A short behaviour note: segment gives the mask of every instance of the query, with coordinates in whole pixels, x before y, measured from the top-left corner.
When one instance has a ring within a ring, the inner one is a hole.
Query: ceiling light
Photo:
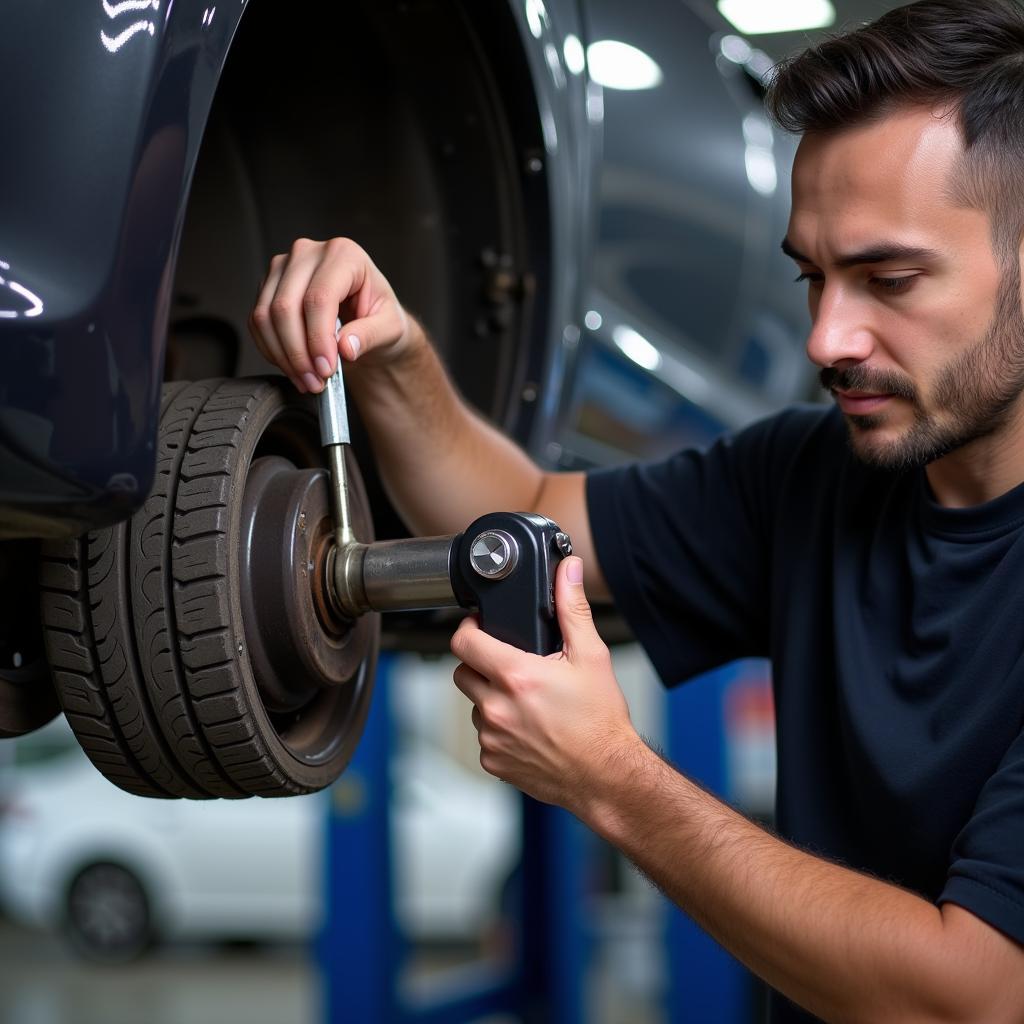
[[[752,52],[750,44],[739,36],[729,34],[722,37],[719,44],[721,54],[731,62],[742,65],[750,59]]]
[[[548,17],[546,9],[542,0],[526,0],[525,7],[525,12],[527,20],[531,33],[536,39],[540,39],[543,34],[546,21]]]
[[[828,0],[775,0],[769,4],[761,0],[718,0],[718,10],[737,30],[748,35],[785,32],[823,28],[834,24],[836,15],[834,5]]]
[[[566,66],[571,73],[575,75],[581,74],[585,68],[585,51],[579,38],[573,34],[568,34],[565,38],[563,52]]]
[[[623,325],[617,325],[612,332],[613,340],[619,349],[629,358],[640,366],[650,371],[656,371],[661,366],[662,358],[657,348],[648,340],[630,327]]]
[[[658,64],[645,52],[624,42],[613,40],[601,40],[591,44],[587,49],[587,62],[592,80],[607,88],[625,90],[638,90],[656,87],[662,80],[662,72]]]

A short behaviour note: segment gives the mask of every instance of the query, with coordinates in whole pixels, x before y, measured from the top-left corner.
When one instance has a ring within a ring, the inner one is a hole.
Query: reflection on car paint
[[[565,435],[567,446],[560,454],[566,467],[579,469],[627,457],[642,459],[655,458],[683,446],[705,444],[723,429],[721,422],[710,415],[702,405],[688,400],[664,381],[665,374],[652,375],[631,360],[623,360],[605,341],[604,337],[589,333],[582,344],[574,393],[572,418]]]
[[[153,21],[143,19],[133,23],[114,36],[109,36],[103,29],[99,34],[105,48],[111,53],[117,52],[132,38],[140,33],[145,32],[151,36],[155,35],[156,26]],[[152,9],[155,13],[160,7],[160,0],[122,0],[114,5],[105,0],[101,0],[103,9],[108,18],[112,20],[125,13],[146,11]]]
[[[44,308],[42,300],[35,294],[18,282],[6,279],[0,274],[0,287],[5,287],[28,301],[32,306],[26,310],[6,309],[0,307],[0,318],[9,319],[14,319],[20,316],[28,318],[40,315]],[[0,270],[9,271],[11,266],[0,259]]]
[[[550,41],[544,45],[544,54],[546,62],[551,73],[552,79],[557,89],[564,89],[566,85],[566,79],[557,48]]]

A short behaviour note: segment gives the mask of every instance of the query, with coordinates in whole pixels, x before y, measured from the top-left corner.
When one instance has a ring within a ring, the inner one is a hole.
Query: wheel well
[[[351,0],[344,4],[318,5],[314,31],[304,17],[282,17],[280,5],[253,0],[246,9],[221,78],[199,152],[176,267],[169,322],[167,367],[174,379],[257,374],[269,369],[248,337],[247,319],[270,259],[300,237],[349,236],[363,245],[388,278],[405,306],[425,322],[460,391],[471,404],[527,444],[539,402],[522,399],[526,374],[536,372],[548,341],[551,227],[543,135],[535,88],[511,3],[458,0]],[[409,535],[379,480],[368,439],[350,402],[353,439],[378,539]],[[413,636],[404,617],[393,635]],[[430,626],[413,645],[436,641]],[[405,618],[419,623],[433,616],[417,614]]]
[[[315,27],[298,17],[282,17],[278,5],[252,2],[243,18],[218,87],[194,175],[175,278],[169,333],[168,376],[186,379],[267,369],[247,337],[246,320],[269,259],[299,237],[352,236],[369,251],[410,310],[426,322],[465,397],[492,418],[506,422],[530,344],[543,344],[545,318],[537,300],[537,268],[546,267],[548,217],[545,176],[529,170],[543,143],[530,75],[509,5],[431,0],[364,0],[318,7]]]

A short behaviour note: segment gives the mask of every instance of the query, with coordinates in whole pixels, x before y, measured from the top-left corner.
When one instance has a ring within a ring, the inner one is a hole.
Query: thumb
[[[392,307],[346,322],[337,332],[339,351],[346,360],[353,361],[367,352],[388,347],[400,339],[405,329],[404,318]]]
[[[590,606],[582,582],[583,562],[578,556],[571,556],[562,560],[556,571],[555,592],[556,611],[567,655],[573,660],[603,646],[594,624]]]
[[[337,340],[339,353],[346,361],[353,361],[370,347],[372,347],[378,332],[374,322],[376,318],[372,316],[349,321],[343,324],[339,321],[337,332]]]

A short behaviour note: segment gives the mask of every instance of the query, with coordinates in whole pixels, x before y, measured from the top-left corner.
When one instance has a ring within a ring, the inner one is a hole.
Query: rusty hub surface
[[[375,649],[378,617],[365,615],[353,621],[341,618],[333,609],[327,593],[327,557],[333,543],[327,472],[323,469],[299,469],[285,457],[270,455],[255,459],[249,469],[244,492],[240,538],[240,586],[248,651],[259,691],[268,711],[288,716],[315,704],[320,715],[330,715],[333,702],[352,699],[343,692],[359,682],[361,667]],[[362,483],[352,487],[350,496],[354,530],[361,541],[372,541],[372,524]],[[359,478],[353,459],[351,477]],[[323,691],[336,691],[333,699]]]

